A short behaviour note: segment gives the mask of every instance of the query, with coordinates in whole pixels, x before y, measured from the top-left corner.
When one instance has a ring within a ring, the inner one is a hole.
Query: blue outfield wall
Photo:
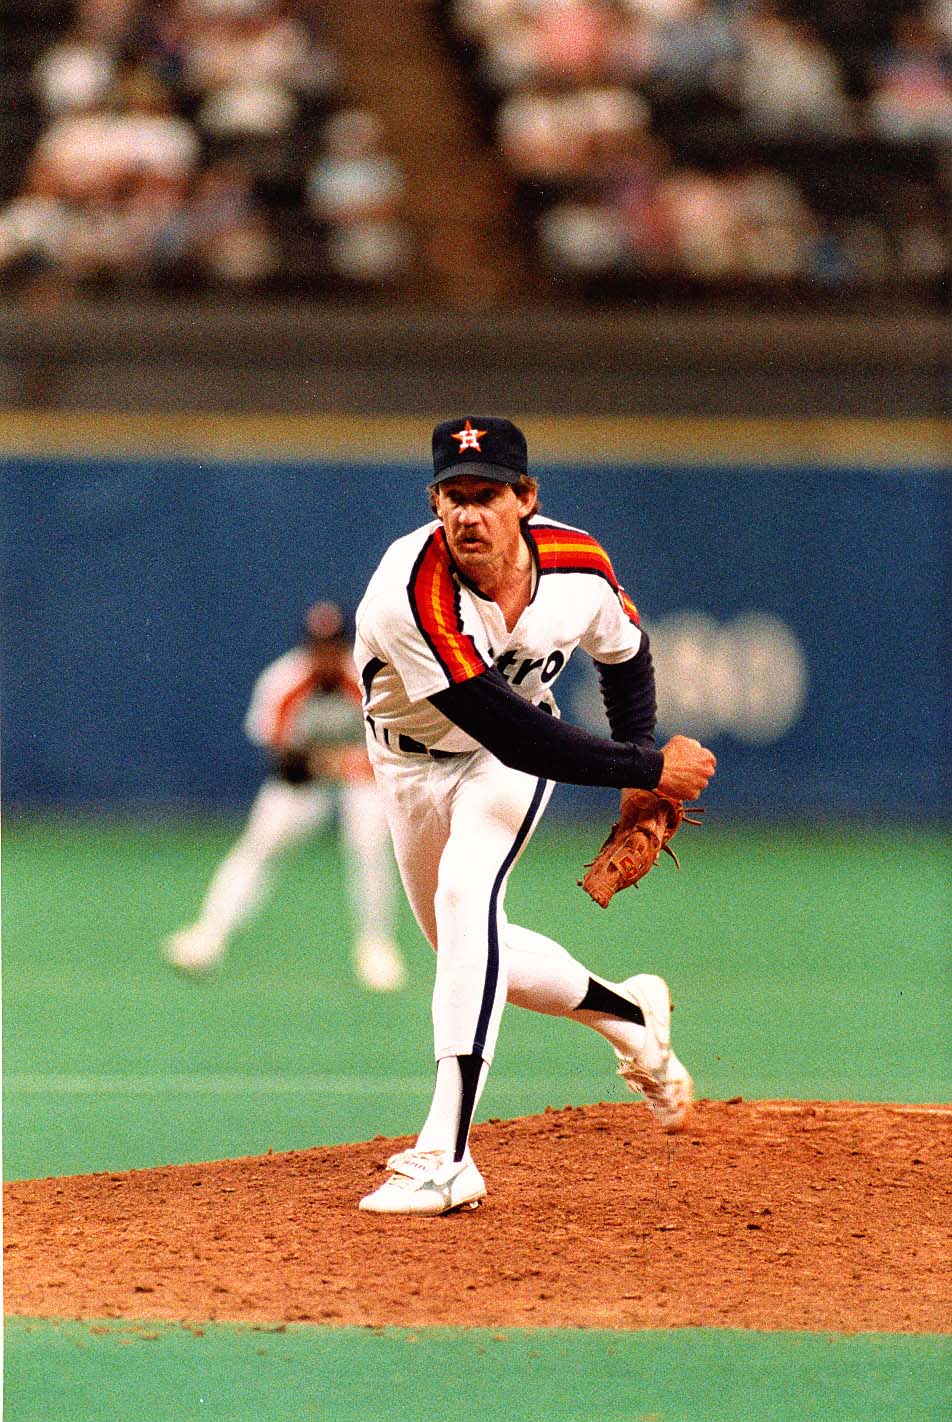
[[[249,799],[260,777],[261,758],[242,738],[241,721],[254,675],[295,638],[306,603],[323,594],[354,604],[387,542],[426,519],[425,470],[416,465],[337,462],[12,457],[2,461],[3,792],[6,805],[29,808],[232,809]],[[604,542],[652,637],[662,690],[661,731],[692,730],[714,746],[720,769],[707,798],[712,807],[739,814],[795,811],[888,814],[911,803],[924,815],[947,815],[952,805],[948,737],[952,681],[948,570],[952,471],[910,469],[710,467],[556,466],[540,471],[544,513],[587,528]],[[563,715],[599,725],[592,675],[580,655],[558,683]],[[554,805],[565,813],[602,809],[604,793],[559,788]]]

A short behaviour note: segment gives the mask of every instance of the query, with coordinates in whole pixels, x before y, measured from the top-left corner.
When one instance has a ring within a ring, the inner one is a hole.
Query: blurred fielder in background
[[[354,963],[358,979],[371,990],[391,991],[403,986],[406,971],[392,934],[396,883],[385,811],[367,759],[361,697],[354,671],[347,620],[338,604],[321,600],[307,610],[303,640],[264,669],[255,683],[244,725],[248,738],[268,751],[269,771],[255,799],[242,834],[213,875],[197,920],[170,937],[165,952],[172,966],[189,973],[205,972],[220,963],[232,935],[260,906],[269,888],[274,862],[303,837],[324,827],[337,809],[348,900],[355,932]]]

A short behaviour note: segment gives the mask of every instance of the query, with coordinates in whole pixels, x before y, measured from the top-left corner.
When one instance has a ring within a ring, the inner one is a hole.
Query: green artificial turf
[[[394,995],[369,993],[353,977],[336,842],[327,834],[301,847],[279,868],[272,898],[237,938],[220,970],[206,980],[183,979],[161,958],[161,939],[191,916],[237,823],[8,822],[4,835],[3,965],[4,1171],[8,1179],[234,1156],[411,1132],[418,1126],[431,1096],[431,954],[401,902],[398,934],[410,966],[410,987]],[[650,969],[668,977],[676,1005],[673,1038],[703,1097],[948,1101],[952,1075],[947,1027],[952,1006],[947,949],[949,836],[937,830],[754,828],[695,831],[682,849],[683,872],[664,862],[642,885],[601,911],[574,884],[595,831],[555,826],[541,830],[513,875],[509,916],[558,938],[592,968],[612,978]],[[576,1025],[509,1008],[479,1117],[532,1115],[548,1106],[627,1098],[604,1041]]]
[[[5,1422],[123,1422],[130,1417],[155,1422],[389,1422],[398,1417],[434,1422],[701,1422],[947,1422],[952,1394],[952,1353],[945,1337],[871,1334],[853,1336],[701,1330],[664,1330],[635,1333],[558,1330],[325,1330],[294,1325],[278,1331],[217,1325],[194,1330],[178,1326],[110,1321],[69,1323],[14,1319],[7,1326]]]

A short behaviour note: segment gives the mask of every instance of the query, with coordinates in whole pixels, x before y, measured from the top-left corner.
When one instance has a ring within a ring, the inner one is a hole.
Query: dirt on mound
[[[678,1326],[857,1331],[952,1332],[952,1107],[740,1101],[698,1103],[683,1134],[665,1137],[641,1104],[599,1104],[475,1126],[471,1145],[490,1192],[481,1208],[428,1220],[359,1214],[356,1201],[380,1180],[386,1156],[410,1142],[386,1140],[200,1164],[16,1182],[5,1187],[5,1308],[14,1315],[180,1321],[194,1326],[213,1319],[277,1326],[297,1321],[338,1325],[567,1326],[631,1329]]]

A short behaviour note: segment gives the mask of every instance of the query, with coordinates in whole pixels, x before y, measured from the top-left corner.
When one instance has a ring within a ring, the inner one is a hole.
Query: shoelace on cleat
[[[636,1058],[621,1059],[617,1074],[629,1082],[633,1082],[639,1091],[650,1101],[663,1105],[669,1105],[666,1093],[670,1084],[665,1080],[660,1080],[653,1074],[639,1064]]]
[[[681,1098],[678,1082],[659,1081],[643,1068],[639,1067],[635,1059],[629,1059],[621,1062],[617,1073],[627,1081],[633,1082],[663,1125],[680,1119],[682,1109],[686,1104]]]
[[[414,1179],[419,1175],[425,1174],[436,1169],[442,1161],[442,1151],[420,1151],[409,1149],[392,1155],[387,1162],[387,1168],[397,1173],[402,1174]]]

